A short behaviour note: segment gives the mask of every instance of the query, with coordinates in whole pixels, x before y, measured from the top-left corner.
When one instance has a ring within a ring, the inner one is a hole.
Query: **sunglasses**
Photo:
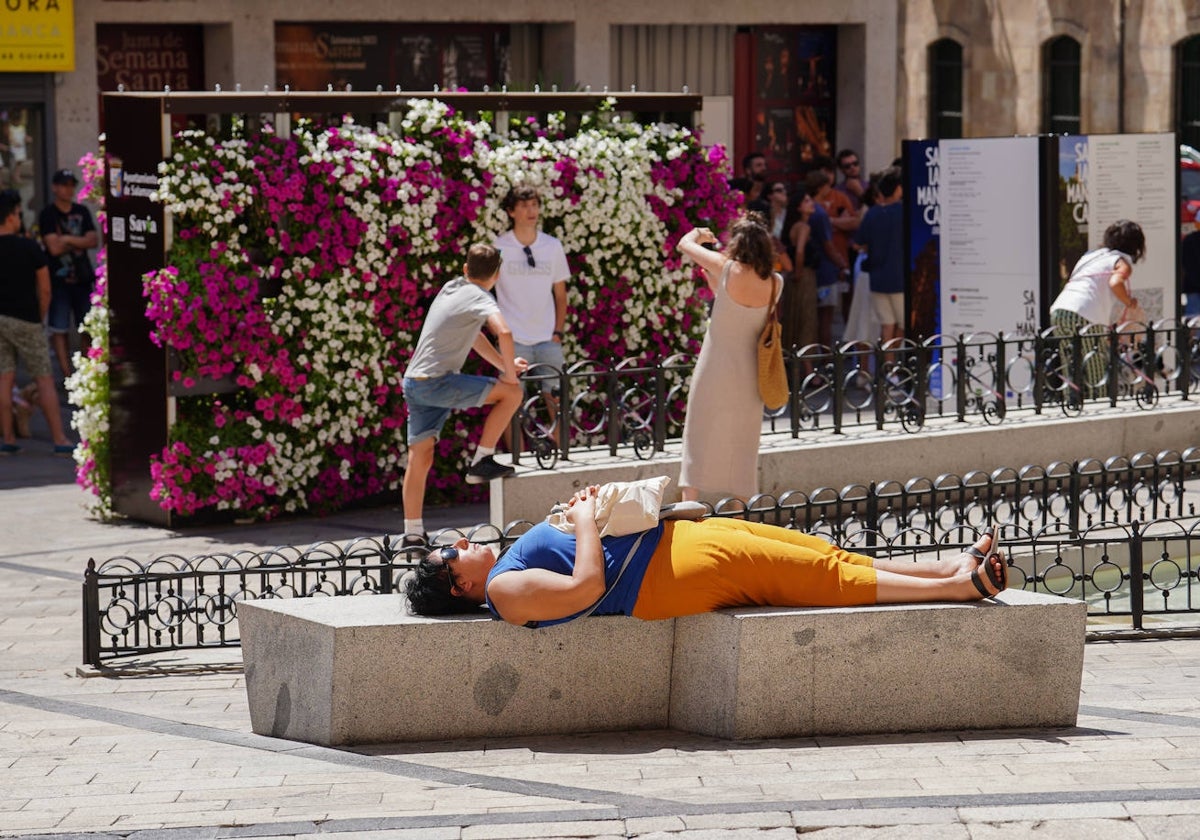
[[[458,559],[460,555],[458,548],[451,546],[440,547],[438,554],[442,563],[446,571],[446,576],[451,586],[455,585],[454,575],[448,564]]]
[[[857,160],[853,160],[851,161],[847,161],[842,164],[841,167],[844,170],[854,167],[858,167],[861,163]]]
[[[530,246],[523,246],[523,250],[526,256],[527,263],[529,267],[536,267],[536,263]]]

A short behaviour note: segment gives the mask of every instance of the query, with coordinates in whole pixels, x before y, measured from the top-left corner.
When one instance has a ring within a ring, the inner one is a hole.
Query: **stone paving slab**
[[[173,839],[253,837],[433,838],[504,837],[773,838],[777,837],[1000,838],[1037,837],[1194,838],[1200,811],[1200,639],[1088,644],[1078,726],[1067,729],[766,740],[732,743],[671,731],[370,746],[359,750],[331,750],[252,735],[237,650],[163,653],[118,676],[79,677],[79,573],[87,557],[150,556],[312,541],[392,530],[399,511],[387,508],[338,517],[177,532],[97,523],[83,517],[76,488],[49,480],[16,487],[0,475],[0,582],[6,594],[0,612],[0,836]],[[440,511],[447,524],[480,522],[485,512]]]

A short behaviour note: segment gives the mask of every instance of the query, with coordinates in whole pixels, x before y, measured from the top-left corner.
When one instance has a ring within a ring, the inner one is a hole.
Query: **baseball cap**
[[[65,168],[56,171],[52,177],[52,184],[63,184],[68,183],[77,184],[78,180],[73,170]]]

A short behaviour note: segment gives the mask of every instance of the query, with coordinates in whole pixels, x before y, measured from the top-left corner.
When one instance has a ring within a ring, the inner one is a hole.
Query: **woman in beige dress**
[[[701,493],[728,494],[748,500],[758,489],[758,450],[764,407],[758,392],[756,343],[765,322],[773,293],[777,298],[783,284],[773,270],[775,254],[771,233],[760,216],[752,214],[735,221],[728,245],[722,252],[703,247],[718,240],[708,228],[694,228],[681,239],[678,248],[702,269],[715,296],[710,321],[690,385],[684,431],[680,487],[684,501],[696,501]]]

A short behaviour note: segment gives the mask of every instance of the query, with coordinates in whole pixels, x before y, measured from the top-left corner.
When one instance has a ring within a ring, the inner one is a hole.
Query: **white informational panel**
[[[1152,320],[1176,316],[1176,241],[1178,237],[1179,204],[1176,189],[1178,150],[1174,133],[1127,135],[1091,135],[1087,136],[1089,161],[1088,194],[1088,250],[1102,247],[1104,232],[1115,221],[1127,218],[1138,223],[1145,233],[1147,248],[1144,260],[1134,266],[1132,277],[1133,292]],[[1112,316],[1114,320],[1121,314],[1118,306]]]
[[[1039,140],[1035,137],[941,140],[940,145],[940,332],[953,336],[980,333],[1033,335],[1038,330],[1040,286]]]

